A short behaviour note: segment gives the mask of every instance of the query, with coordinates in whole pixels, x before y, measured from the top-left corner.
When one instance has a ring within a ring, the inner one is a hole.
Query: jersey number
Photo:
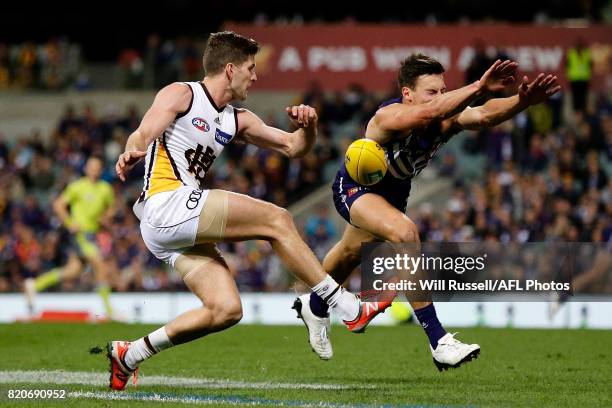
[[[214,161],[216,157],[213,149],[208,145],[205,152],[202,145],[198,144],[196,149],[189,149],[185,151],[185,157],[189,165],[188,170],[196,179],[200,185],[202,187],[205,176]]]

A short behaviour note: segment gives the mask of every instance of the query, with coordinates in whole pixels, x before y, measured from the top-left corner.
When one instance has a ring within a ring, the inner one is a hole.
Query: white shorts
[[[199,217],[206,201],[210,190],[201,190],[186,186],[182,186],[173,191],[159,193],[149,198],[143,203],[139,203],[134,206],[134,211],[140,220],[140,228],[143,239],[148,249],[159,259],[173,266],[177,258],[186,250],[194,246],[198,230]]]

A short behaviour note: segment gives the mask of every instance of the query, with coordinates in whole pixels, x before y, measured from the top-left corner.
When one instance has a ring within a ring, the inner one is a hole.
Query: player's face
[[[411,90],[410,93],[412,103],[417,104],[426,103],[430,101],[435,97],[445,92],[446,88],[444,81],[443,75],[437,74],[431,74],[429,75],[423,75],[418,78],[416,82],[415,89]]]
[[[85,174],[88,178],[96,180],[100,177],[102,172],[103,166],[102,162],[99,159],[95,158],[90,158],[86,163],[85,170]]]
[[[252,84],[258,79],[255,70],[255,61],[253,56],[251,56],[242,64],[234,66],[234,74],[231,83],[231,87],[234,94],[234,99],[240,100],[244,100],[247,98],[248,90]]]

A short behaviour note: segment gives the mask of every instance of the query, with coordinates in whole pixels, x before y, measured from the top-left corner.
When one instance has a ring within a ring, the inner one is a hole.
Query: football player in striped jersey
[[[515,82],[517,63],[509,60],[495,62],[480,79],[457,90],[447,92],[443,74],[445,69],[436,59],[417,53],[406,58],[399,69],[398,82],[401,96],[383,103],[368,123],[365,137],[376,141],[384,148],[388,170],[383,180],[372,186],[362,186],[350,177],[344,165],[338,172],[333,187],[333,198],[337,211],[348,223],[341,239],[329,252],[323,262],[324,269],[338,282],[343,282],[360,263],[360,247],[362,242],[384,241],[394,243],[420,244],[418,227],[405,213],[412,180],[430,161],[442,145],[462,129],[479,129],[500,124],[530,106],[544,101],[560,89],[555,76],[541,74],[531,81],[525,76],[515,95],[505,98],[491,99],[481,106],[470,109],[469,104],[483,95],[501,91]],[[477,344],[464,344],[445,331],[437,317],[433,303],[424,298],[410,303],[429,340],[434,362],[439,370],[456,367],[478,355],[480,348]],[[318,295],[312,294],[298,297],[294,305],[309,330],[309,342],[321,359],[330,359],[333,353],[327,330],[323,330],[329,323],[328,308]]]
[[[185,312],[164,326],[134,341],[115,340],[107,344],[111,373],[110,388],[122,391],[143,361],[163,350],[231,327],[242,318],[242,306],[236,283],[216,243],[261,239],[268,240],[276,254],[295,275],[322,297],[352,332],[361,332],[372,318],[389,306],[392,301],[363,303],[354,295],[344,290],[325,272],[313,253],[303,241],[288,211],[273,204],[241,194],[218,189],[207,188],[205,178],[215,160],[230,142],[237,140],[272,150],[289,157],[303,157],[312,147],[316,141],[318,117],[314,109],[304,105],[287,107],[286,112],[297,130],[288,132],[267,125],[250,110],[233,108],[231,100],[245,100],[249,89],[257,79],[255,58],[260,46],[253,40],[232,32],[211,33],[203,59],[205,75],[202,81],[170,84],[159,92],[137,130],[130,135],[116,165],[116,173],[124,181],[126,173],[144,158],[146,173],[142,192],[134,207],[145,244],[155,256],[171,265],[181,274],[186,285],[202,302],[201,307]]]

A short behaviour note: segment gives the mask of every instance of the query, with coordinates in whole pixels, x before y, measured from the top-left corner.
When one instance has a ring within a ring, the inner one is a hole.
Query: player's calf
[[[241,303],[239,299],[235,301],[231,299],[224,301],[218,301],[211,297],[210,301],[206,301],[204,306],[184,313],[165,326],[167,335],[171,339],[173,344],[182,344],[205,336],[209,334],[224,330],[236,324],[241,320],[243,315]]]

